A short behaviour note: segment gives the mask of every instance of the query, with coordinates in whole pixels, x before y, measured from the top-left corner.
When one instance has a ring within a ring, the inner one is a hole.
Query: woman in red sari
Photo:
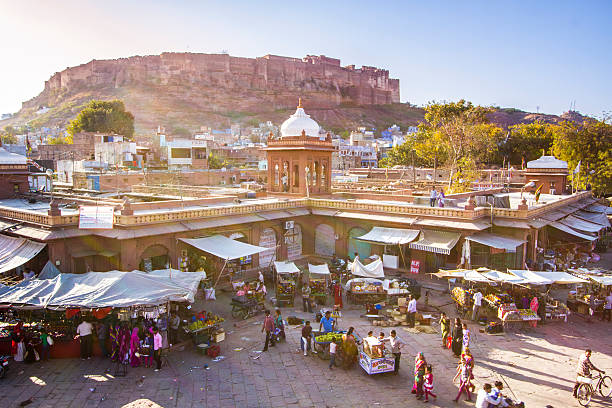
[[[334,305],[339,306],[337,307],[341,309],[343,307],[342,296],[342,289],[341,285],[337,282],[335,282],[333,287],[334,299]]]
[[[11,337],[11,352],[14,357],[17,353],[18,349],[18,345],[22,334],[22,330],[23,322],[19,321],[17,324],[12,330]]]

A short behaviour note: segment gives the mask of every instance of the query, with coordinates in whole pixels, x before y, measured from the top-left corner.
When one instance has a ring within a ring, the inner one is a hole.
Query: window
[[[191,149],[187,148],[172,148],[171,151],[171,158],[191,158]]]

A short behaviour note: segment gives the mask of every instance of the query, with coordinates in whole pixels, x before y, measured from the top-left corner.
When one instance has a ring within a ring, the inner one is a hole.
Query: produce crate
[[[225,331],[222,329],[219,330],[213,334],[213,338],[212,338],[215,343],[217,343],[221,342],[225,340]]]

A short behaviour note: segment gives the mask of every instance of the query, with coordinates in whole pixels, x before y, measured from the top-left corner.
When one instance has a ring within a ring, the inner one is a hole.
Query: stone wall
[[[54,74],[45,84],[45,92],[51,94],[61,89],[70,91],[84,87],[109,87],[114,88],[132,84],[153,85],[183,85],[187,83],[196,86],[211,86],[229,89],[244,88],[268,91],[293,91],[297,94],[302,91],[323,91],[337,95],[327,100],[327,104],[353,103],[361,105],[399,103],[399,80],[390,78],[388,70],[367,66],[358,69],[353,65],[341,67],[340,60],[323,56],[308,56],[302,59],[270,55],[256,58],[246,58],[234,57],[223,54],[164,53],[156,56],[139,56],[110,60],[95,60]]]

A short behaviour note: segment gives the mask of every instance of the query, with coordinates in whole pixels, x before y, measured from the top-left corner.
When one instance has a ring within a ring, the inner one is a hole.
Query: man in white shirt
[[[394,374],[397,375],[399,370],[400,364],[401,352],[401,348],[405,345],[404,341],[399,338],[396,334],[396,330],[391,330],[389,337],[383,339],[383,342],[388,342],[391,347],[391,351],[395,358]]]
[[[602,320],[606,319],[606,315],[609,323],[611,321],[612,309],[612,293],[611,291],[605,299],[604,310],[602,317]]]
[[[409,327],[414,327],[415,325],[415,315],[417,311],[416,303],[416,299],[414,299],[412,295],[408,295],[409,302],[407,307],[408,319]]]
[[[81,349],[81,359],[83,360],[91,358],[92,352],[92,338],[93,326],[86,319],[82,319],[84,320],[77,326],[75,339],[79,337]]]
[[[482,302],[483,294],[479,291],[477,291],[473,296],[474,305],[473,306],[472,320],[477,321],[479,317],[479,310],[481,306]]]
[[[489,404],[498,405],[499,403],[499,399],[494,398],[491,394],[492,387],[491,384],[485,383],[483,388],[479,390],[475,404],[475,408],[488,408]]]

